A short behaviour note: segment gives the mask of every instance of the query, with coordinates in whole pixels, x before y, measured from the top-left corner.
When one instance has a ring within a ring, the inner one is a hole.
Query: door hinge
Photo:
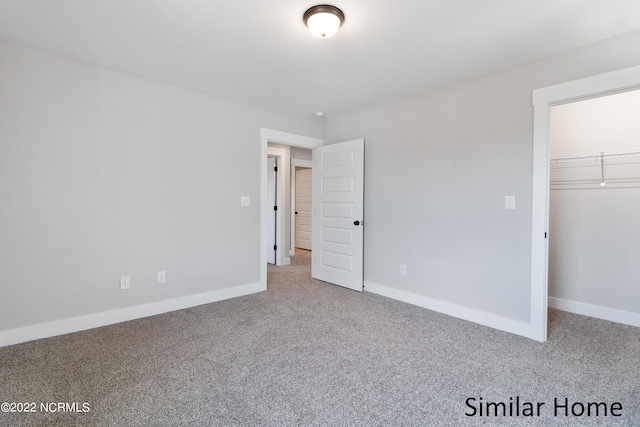
[[[274,245],[273,249],[275,250],[273,251],[277,250],[277,245]]]
[[[278,167],[276,166],[274,166],[274,172],[277,172],[278,171]]]
[[[547,232],[545,232],[545,236],[544,234],[545,240],[547,237]]]
[[[274,211],[277,211],[277,206],[274,206]]]

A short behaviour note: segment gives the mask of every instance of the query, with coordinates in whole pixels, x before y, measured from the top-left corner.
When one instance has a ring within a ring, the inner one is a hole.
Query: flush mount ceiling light
[[[310,8],[303,14],[303,19],[310,32],[315,36],[321,38],[328,38],[334,35],[338,30],[344,21],[345,17],[343,12],[335,6],[327,5],[318,5]]]

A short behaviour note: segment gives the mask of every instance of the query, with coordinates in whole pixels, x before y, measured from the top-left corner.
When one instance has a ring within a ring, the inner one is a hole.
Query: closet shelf
[[[588,160],[596,160],[614,158],[627,157],[640,156],[640,148],[636,149],[614,150],[595,152],[591,152],[571,154],[551,156],[550,159],[551,162],[557,164],[561,162],[581,161]]]
[[[607,189],[640,188],[640,179],[637,165],[640,165],[640,148],[634,149],[614,150],[551,156],[550,161],[550,190],[587,189]],[[594,167],[599,168],[594,171]]]

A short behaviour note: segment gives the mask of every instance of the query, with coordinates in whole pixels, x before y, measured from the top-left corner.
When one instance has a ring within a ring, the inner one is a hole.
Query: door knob
[[[361,225],[360,224],[360,221],[354,221],[354,225],[357,226]]]

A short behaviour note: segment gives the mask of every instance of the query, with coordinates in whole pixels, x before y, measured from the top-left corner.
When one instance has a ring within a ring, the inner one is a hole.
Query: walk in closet
[[[549,244],[549,306],[558,308],[580,306],[589,308],[593,313],[616,314],[632,313],[640,315],[640,90],[553,107],[551,111],[551,124]]]

